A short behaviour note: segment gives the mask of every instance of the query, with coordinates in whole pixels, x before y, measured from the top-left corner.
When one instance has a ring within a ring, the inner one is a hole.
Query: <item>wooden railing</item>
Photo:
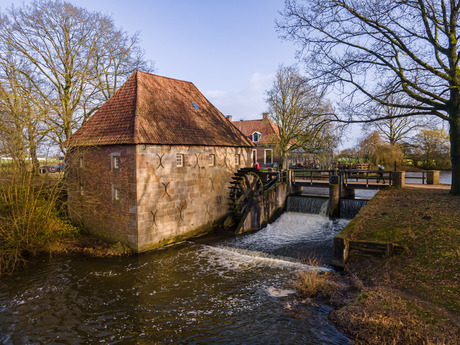
[[[306,181],[313,185],[314,181],[316,181],[320,180],[321,181],[325,181],[329,182],[331,176],[337,173],[333,170],[329,170],[309,169],[295,169],[294,172],[294,178],[293,183],[297,179],[308,180]]]
[[[373,183],[380,183],[382,179],[387,184],[392,185],[392,171],[360,170],[344,170],[339,172],[342,176],[343,184],[347,185],[352,182],[365,182],[366,186],[368,186],[370,182]]]
[[[412,173],[421,174],[421,176],[407,176],[407,171],[406,174],[405,179],[407,184],[407,180],[422,180],[421,184],[427,184],[427,180],[426,171],[423,171],[419,172],[410,172]]]

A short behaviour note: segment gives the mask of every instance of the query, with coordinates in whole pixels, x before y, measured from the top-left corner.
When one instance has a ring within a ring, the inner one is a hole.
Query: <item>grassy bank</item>
[[[334,294],[320,292],[316,295],[335,305],[337,309],[331,313],[331,318],[341,330],[353,337],[358,343],[373,344],[457,344],[460,339],[460,197],[449,196],[448,191],[432,189],[428,190],[406,188],[402,189],[391,189],[379,192],[345,228],[348,238],[355,240],[390,242],[402,245],[405,249],[404,253],[384,260],[356,257],[351,252],[344,276],[332,275],[327,279],[333,280],[338,288]]]

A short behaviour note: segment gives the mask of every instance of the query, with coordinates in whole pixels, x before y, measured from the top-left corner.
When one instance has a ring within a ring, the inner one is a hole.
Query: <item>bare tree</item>
[[[37,152],[39,144],[47,134],[48,131],[45,125],[46,114],[47,112],[35,98],[34,100],[31,83],[16,69],[19,65],[23,70],[27,70],[27,62],[14,60],[12,56],[6,57],[0,57],[0,82],[0,131],[3,141],[2,145],[9,155],[22,171],[26,168],[26,159],[29,158],[32,162],[33,173],[38,172],[39,164],[37,156]]]
[[[64,140],[101,105],[126,78],[130,74],[140,67],[145,65],[142,52],[138,46],[138,34],[131,36],[116,28],[111,17],[97,12],[91,12],[64,1],[44,0],[46,1],[34,1],[31,5],[18,8],[12,7],[0,18],[0,44],[3,50],[0,54],[13,54],[23,59],[27,59],[33,67],[33,71],[16,68],[32,85],[37,98],[49,108],[48,124],[53,132],[53,139],[61,146]]]
[[[451,155],[453,173],[451,193],[460,196],[460,82],[458,30],[458,22],[460,2],[452,0],[406,0],[402,1],[384,0],[355,1],[351,0],[286,0],[283,15],[285,19],[277,24],[287,39],[291,39],[298,43],[315,78],[322,83],[340,85],[354,103],[366,104],[370,99],[382,105],[408,110],[396,117],[406,117],[414,115],[425,115],[438,117],[448,122],[450,127]],[[389,84],[395,93],[403,93],[413,100],[415,104],[399,103],[398,98],[391,102],[386,95],[386,88]]]
[[[330,112],[330,107],[316,89],[309,86],[305,78],[299,72],[297,67],[289,66],[288,67],[280,66],[277,72],[273,86],[266,94],[267,96],[266,101],[269,107],[270,117],[277,126],[279,131],[279,138],[276,142],[277,148],[281,154],[283,162],[283,166],[286,166],[286,156],[288,153],[301,148],[307,152],[315,152],[327,150],[328,152],[332,149],[335,139],[332,133],[332,125],[328,116]]]
[[[450,146],[449,143],[449,134],[443,129],[423,129],[414,136],[410,143],[409,149],[410,149],[408,156],[413,162],[415,166],[419,166],[424,169],[446,169],[450,168],[449,155]]]
[[[366,121],[362,127],[367,130],[377,130],[382,138],[389,144],[394,146],[408,141],[417,130],[433,128],[441,121],[433,121],[433,117],[423,116],[403,116],[410,110],[372,102],[368,107],[364,109],[365,114],[361,117]],[[411,104],[411,100],[405,95],[388,92],[388,103]],[[376,119],[374,121],[367,121]]]

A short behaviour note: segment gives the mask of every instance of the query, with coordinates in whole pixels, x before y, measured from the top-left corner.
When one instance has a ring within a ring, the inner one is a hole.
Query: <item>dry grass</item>
[[[330,275],[326,272],[322,272],[315,268],[320,266],[319,260],[312,258],[307,260],[303,260],[306,265],[305,268],[297,272],[296,278],[293,283],[293,287],[300,296],[309,298],[314,297],[328,297],[335,294],[339,291],[339,286],[334,280],[330,279]]]
[[[459,343],[460,325],[460,275],[460,219],[458,215],[460,208],[460,197],[449,195],[447,191],[432,189],[426,190],[405,188],[384,190],[378,193],[345,228],[343,232],[349,239],[398,243],[407,249],[403,254],[382,260],[350,256],[347,270],[361,279],[363,283],[361,291],[356,294],[353,302],[332,313],[331,317],[341,330],[355,338],[359,344],[455,344]]]
[[[365,289],[354,302],[341,309],[331,313],[330,318],[338,325],[340,329],[354,338],[358,344],[402,344],[406,345],[433,344],[443,344],[450,345],[458,344],[458,334],[445,315],[443,317],[435,314],[420,303],[410,299],[403,298],[397,291],[379,287]]]

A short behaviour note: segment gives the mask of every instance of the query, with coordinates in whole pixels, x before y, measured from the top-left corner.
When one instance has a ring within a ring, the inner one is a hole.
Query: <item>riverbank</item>
[[[389,242],[401,245],[404,249],[402,254],[383,259],[364,257],[350,251],[344,275],[333,275],[328,278],[336,283],[335,294],[317,294],[335,306],[336,310],[331,313],[330,317],[339,328],[359,343],[372,344],[458,344],[460,329],[460,231],[460,197],[450,196],[446,190],[405,188],[403,189],[390,189],[379,192],[344,229],[348,239],[359,241]]]

